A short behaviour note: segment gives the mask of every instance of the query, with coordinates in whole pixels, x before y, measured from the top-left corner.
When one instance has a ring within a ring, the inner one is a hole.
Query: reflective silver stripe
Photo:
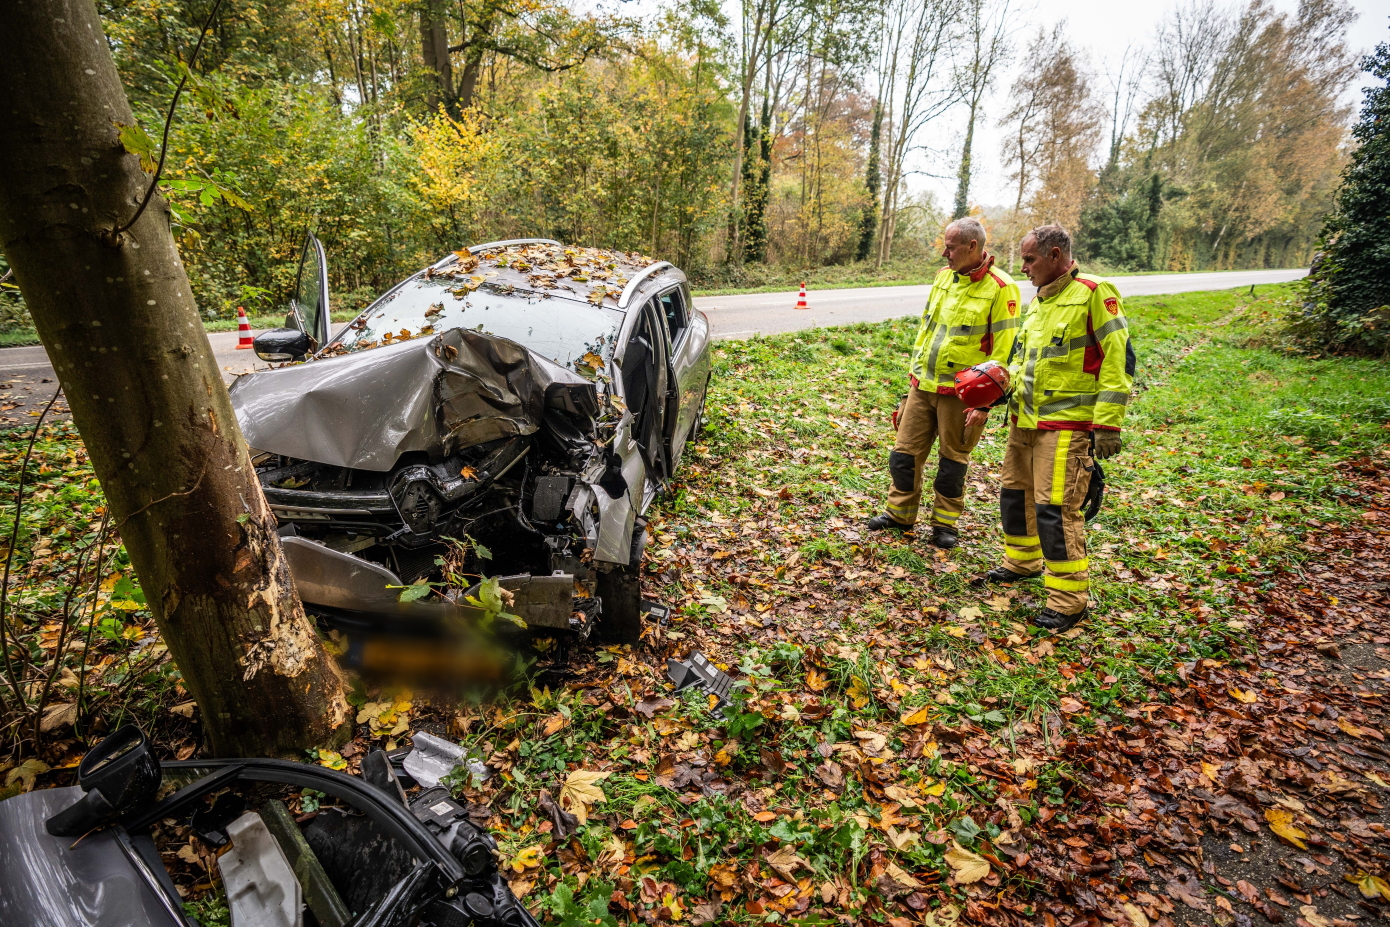
[[[1093,345],[1090,335],[1082,335],[1071,339],[1063,345],[1049,345],[1043,349],[1043,357],[1052,358],[1065,357],[1075,351],[1084,349]],[[1096,343],[1100,342],[1098,337]]]
[[[1115,332],[1127,329],[1127,321],[1123,318],[1115,318],[1108,322],[1095,332],[1095,337],[1098,341]]]
[[[1106,403],[1122,405],[1127,405],[1130,394],[1111,391],[1103,391],[1098,393],[1079,394],[1060,398],[1044,403],[1039,410],[1039,415],[1046,415],[1069,409],[1083,407],[1092,407],[1099,403]]]
[[[1039,409],[1039,415],[1046,415],[1065,410],[1074,408],[1095,406],[1099,395],[1095,393],[1087,393],[1063,397],[1044,403]]]
[[[978,325],[956,326],[951,328],[950,332],[952,336],[966,336],[978,334],[982,335],[987,333],[990,329],[989,324],[976,324]]]
[[[924,372],[929,376],[936,376],[938,358],[940,349],[947,336],[948,326],[944,325],[938,325],[933,335],[927,361]]]
[[[1031,351],[1024,368],[1023,381],[1021,386],[1023,413],[1026,417],[1034,415],[1034,381],[1036,364],[1039,354]]]
[[[966,326],[957,326],[950,328],[951,336],[961,336],[982,335],[992,332],[1000,332],[1019,327],[1019,320],[1015,318],[1005,318],[993,322]]]

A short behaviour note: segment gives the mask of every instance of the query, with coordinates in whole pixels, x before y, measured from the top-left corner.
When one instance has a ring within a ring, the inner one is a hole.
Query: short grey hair
[[[987,233],[981,222],[973,217],[964,217],[955,220],[948,224],[946,231],[949,232],[953,229],[967,240],[976,240],[982,249],[987,245]]]
[[[1050,224],[1034,228],[1028,233],[1034,238],[1039,249],[1045,253],[1049,253],[1053,248],[1057,248],[1064,256],[1070,256],[1072,252],[1072,239],[1070,234],[1065,228],[1058,224]]]

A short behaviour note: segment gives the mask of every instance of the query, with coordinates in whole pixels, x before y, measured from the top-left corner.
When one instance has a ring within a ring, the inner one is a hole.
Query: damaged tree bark
[[[285,755],[336,742],[350,733],[350,715],[341,674],[323,649],[298,599],[280,548],[275,523],[261,493],[171,234],[167,203],[157,195],[131,229],[112,240],[112,232],[130,220],[147,191],[149,179],[118,139],[118,124],[135,124],[92,0],[28,0],[0,5],[0,34],[7,36],[7,63],[0,71],[0,102],[7,126],[0,136],[0,240],[60,381],[164,640],[201,712],[211,751],[221,755]]]

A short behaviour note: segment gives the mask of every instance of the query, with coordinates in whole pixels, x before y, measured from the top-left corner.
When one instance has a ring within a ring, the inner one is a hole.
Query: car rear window
[[[620,311],[558,296],[542,295],[520,289],[484,283],[471,290],[448,278],[428,279],[421,273],[371,306],[363,315],[341,331],[323,352],[323,357],[355,352],[420,337],[427,337],[454,328],[468,328],[512,340],[561,365],[584,375],[591,375],[594,366],[584,356],[595,353],[608,365],[625,314]]]

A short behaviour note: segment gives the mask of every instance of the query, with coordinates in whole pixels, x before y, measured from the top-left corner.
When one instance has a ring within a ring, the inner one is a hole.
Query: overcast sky
[[[971,202],[987,206],[1013,205],[1006,170],[1001,163],[1001,137],[997,122],[1004,111],[1008,90],[1024,61],[1021,54],[1035,34],[1050,28],[1053,22],[1064,19],[1075,46],[1090,54],[1098,96],[1104,97],[1107,66],[1113,72],[1127,46],[1137,49],[1150,43],[1161,19],[1185,0],[1013,0],[1026,8],[1014,39],[1018,54],[1000,73],[987,100],[983,119],[977,124]],[[955,177],[964,129],[957,112],[924,130],[921,141],[946,154],[918,153],[911,161],[908,183],[913,192],[930,191],[945,209],[954,201]],[[1350,44],[1358,52],[1368,52],[1379,42],[1390,40],[1390,0],[1349,0],[1359,16],[1351,31]],[[578,7],[606,8],[627,15],[646,15],[661,7],[663,0],[573,0]],[[1276,10],[1295,13],[1299,0],[1267,0]],[[723,0],[724,9],[737,29],[739,0]],[[1359,88],[1371,83],[1362,79],[1347,93],[1347,102],[1360,102]],[[1101,124],[1096,129],[1108,143],[1109,125]],[[1248,0],[1228,0],[1231,7],[1243,7]]]
[[[1076,46],[1091,52],[1093,71],[1102,76],[1108,63],[1112,68],[1129,42],[1136,47],[1150,42],[1155,28],[1168,11],[1179,4],[1173,0],[1033,0],[1036,4],[1015,39],[1020,55],[1034,34],[1058,19],[1065,18]],[[996,121],[1005,110],[1004,101],[1022,60],[1016,60],[1001,77],[988,100],[984,123],[977,128],[976,165],[971,200],[986,205],[1013,205],[1006,174],[1000,162],[1000,135]],[[1376,43],[1390,39],[1390,0],[1350,0],[1360,16],[1352,30],[1352,47],[1368,52]],[[910,182],[916,189],[927,188],[934,192],[940,204],[948,207],[954,196],[955,176],[939,179],[920,177]],[[954,175],[955,164],[923,157],[917,166],[924,171]],[[1271,0],[1276,9],[1291,12],[1297,10],[1297,0]],[[964,127],[954,127],[953,156],[957,158]],[[1098,130],[1108,136],[1108,126],[1098,126]],[[1348,95],[1359,101],[1359,91]]]

